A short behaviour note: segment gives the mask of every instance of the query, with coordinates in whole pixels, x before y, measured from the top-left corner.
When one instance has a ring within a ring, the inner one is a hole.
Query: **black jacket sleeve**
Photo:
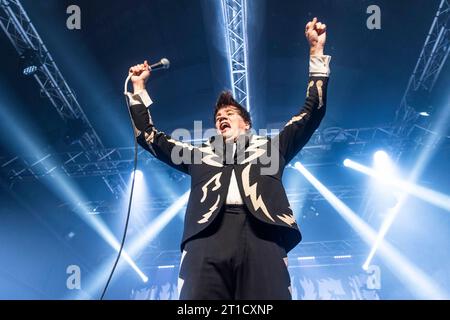
[[[156,129],[154,125],[149,111],[144,104],[136,104],[130,106],[130,113],[134,122],[136,139],[141,147],[148,151],[158,159],[178,170],[184,173],[189,173],[189,166],[191,158],[191,154],[194,147],[190,144],[175,140],[168,135]]]
[[[278,140],[280,152],[284,158],[286,163],[290,162],[294,156],[298,153],[309,140],[319,125],[325,114],[327,97],[327,91],[328,77],[324,77],[310,76],[308,83],[306,101],[300,111],[287,123],[278,136]]]

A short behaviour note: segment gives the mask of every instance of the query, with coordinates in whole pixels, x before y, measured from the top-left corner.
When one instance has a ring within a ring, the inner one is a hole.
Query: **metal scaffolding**
[[[245,106],[248,111],[250,111],[248,75],[248,55],[247,32],[246,0],[222,0],[223,15],[224,19],[226,43],[227,47],[232,87],[232,91],[235,98],[241,105]]]
[[[10,159],[0,158],[0,169],[8,179],[10,184],[16,183],[23,179],[39,179],[53,174],[55,170],[70,177],[82,177],[97,176],[106,177],[119,176],[123,174],[129,175],[133,168],[133,148],[100,148],[92,150],[81,150],[77,152],[71,152],[52,154],[48,154],[39,159],[32,156],[21,158],[17,156]],[[371,144],[387,144],[396,138],[393,127],[378,127],[345,129],[334,127],[315,132],[310,141],[292,161],[301,161],[306,166],[317,166],[336,165],[336,161],[325,157],[334,147],[343,145],[352,156],[359,156],[371,151]],[[156,159],[142,148],[139,152],[139,160],[150,167],[152,172],[161,171],[172,172],[173,170]],[[60,165],[49,168],[42,164],[47,163],[58,163]]]
[[[58,113],[65,122],[74,121],[80,121],[86,129],[79,142],[84,154],[98,171],[107,171],[116,166],[109,166],[109,162],[101,160],[113,160],[122,156],[117,151],[114,155],[105,153],[105,147],[80,106],[74,93],[67,83],[24,9],[19,0],[0,0],[0,25],[18,53],[22,55],[29,50],[33,50],[38,58],[39,68],[33,76],[39,85],[43,94],[48,98]],[[108,175],[100,175],[109,189],[117,198],[123,193],[126,187],[126,183],[120,174],[115,173]],[[45,170],[47,174],[55,169],[43,166],[43,160],[52,155],[48,155],[42,159],[38,159],[26,165],[21,169],[12,173],[19,178],[25,171],[37,177],[41,174],[35,172],[39,166],[44,167],[39,170]],[[78,155],[74,153],[64,164],[74,163]],[[77,170],[83,170],[83,166],[79,166]],[[12,164],[17,160],[11,160]]]
[[[427,99],[433,89],[450,52],[450,0],[442,0],[438,8],[423,46],[417,62],[411,75],[407,86],[399,106],[396,111],[392,133],[397,138],[390,141],[391,155],[398,161],[404,152],[415,150],[418,148],[433,148],[439,144],[441,150],[448,150],[450,146],[450,137],[442,137],[437,133],[430,130],[430,121],[420,116],[420,111],[429,111],[427,110],[416,110],[414,106]],[[375,215],[376,206],[374,204],[376,201],[368,190],[366,197],[363,197],[361,214],[366,220],[370,221]],[[429,136],[433,136],[433,139],[428,139]]]
[[[99,201],[88,201],[76,203],[72,203],[64,202],[59,205],[59,208],[73,212],[87,212],[94,215],[101,214],[116,214],[123,213],[123,208],[119,200],[115,201],[97,200]],[[290,204],[294,206],[315,205],[319,202],[327,200],[315,189],[307,187],[301,187],[303,188],[287,189],[286,192]],[[134,205],[139,208],[139,215],[150,216],[156,213],[162,212],[173,204],[174,200],[167,197],[152,197],[152,200],[141,200],[138,202],[134,202]],[[363,191],[363,186],[354,184],[356,185],[334,185],[326,187],[341,200],[362,198],[364,196]],[[184,206],[180,211],[185,210]],[[295,210],[301,210],[299,208]]]
[[[417,101],[419,95],[423,96],[429,94],[433,89],[445,63],[450,53],[450,0],[442,0],[439,6],[425,41],[418,60],[409,81],[406,89],[396,113],[395,119],[396,135],[408,138],[416,134],[423,137],[429,133],[429,130],[417,124],[418,118],[420,117],[419,112],[424,110],[415,110],[414,105]],[[397,148],[400,154],[405,146],[403,145]],[[416,139],[416,145],[420,144],[423,139]]]

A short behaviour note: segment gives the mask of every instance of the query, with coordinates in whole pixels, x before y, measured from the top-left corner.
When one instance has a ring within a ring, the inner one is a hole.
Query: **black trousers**
[[[280,236],[274,227],[259,221],[251,215],[244,206],[225,206],[220,214],[206,230],[193,239],[187,242],[182,255],[178,285],[180,293],[180,299],[185,300],[241,300],[245,299],[256,300],[291,300],[290,285],[290,278],[287,267],[287,257],[285,249],[280,245]]]

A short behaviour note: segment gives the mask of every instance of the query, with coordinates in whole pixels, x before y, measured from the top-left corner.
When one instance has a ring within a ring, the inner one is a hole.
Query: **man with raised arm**
[[[173,139],[155,126],[150,114],[151,100],[145,86],[150,74],[147,62],[131,67],[130,71],[134,93],[127,93],[138,143],[158,159],[191,176],[191,190],[186,212],[181,246],[182,254],[178,285],[181,299],[291,299],[289,275],[287,265],[287,253],[301,241],[301,235],[281,181],[284,168],[309,140],[325,115],[330,56],[323,55],[326,38],[326,26],[315,18],[306,25],[305,34],[310,46],[309,78],[306,90],[306,100],[297,113],[286,124],[277,137],[272,138],[252,134],[250,130],[252,123],[249,113],[227,92],[220,94],[214,110],[214,118],[217,134],[201,146],[195,146]]]

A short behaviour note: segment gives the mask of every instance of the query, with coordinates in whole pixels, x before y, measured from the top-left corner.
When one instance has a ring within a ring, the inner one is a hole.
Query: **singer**
[[[297,114],[290,119],[279,134],[273,138],[252,134],[250,130],[252,123],[249,113],[227,92],[220,94],[214,110],[214,118],[217,134],[201,146],[194,146],[174,139],[155,128],[148,108],[152,103],[145,86],[151,72],[147,62],[131,67],[129,71],[133,85],[134,93],[127,93],[138,143],[158,159],[191,176],[191,190],[185,218],[184,230],[181,246],[182,253],[178,286],[181,299],[291,299],[290,278],[287,266],[287,253],[301,241],[301,234],[292,212],[281,180],[284,168],[309,140],[325,115],[330,56],[324,55],[324,47],[326,40],[326,26],[315,18],[306,24],[305,34],[310,46],[309,77],[306,93],[306,101]],[[268,167],[277,168],[269,173]]]

